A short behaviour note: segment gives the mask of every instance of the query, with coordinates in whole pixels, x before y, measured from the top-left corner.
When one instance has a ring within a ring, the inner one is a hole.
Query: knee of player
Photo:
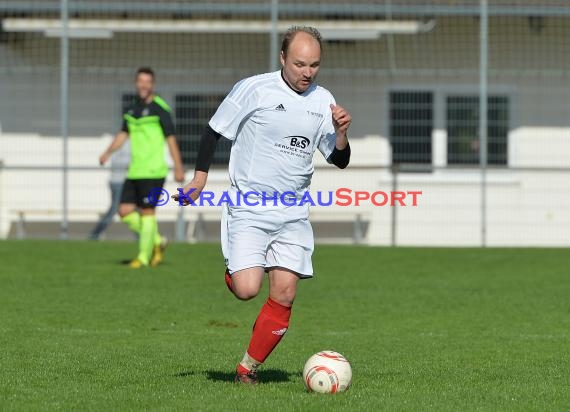
[[[263,277],[263,270],[260,268],[249,268],[251,269],[246,269],[235,272],[232,276],[233,285],[232,290],[235,296],[240,300],[249,300],[257,296],[262,287]]]
[[[259,294],[259,289],[251,288],[253,287],[242,287],[242,288],[234,286],[233,291],[233,292],[237,299],[244,301],[246,301],[252,299],[257,296],[258,292]]]
[[[270,295],[271,299],[280,304],[284,306],[292,306],[296,295],[296,288],[283,288],[276,290],[274,289],[270,290]]]
[[[121,205],[118,208],[118,213],[121,218],[129,214],[135,210],[135,209],[129,206]]]

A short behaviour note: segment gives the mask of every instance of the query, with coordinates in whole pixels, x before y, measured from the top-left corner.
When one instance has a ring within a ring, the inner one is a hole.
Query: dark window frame
[[[123,120],[122,115],[131,107],[136,103],[137,95],[137,93],[133,92],[125,92],[121,94],[121,121]]]
[[[448,166],[475,166],[479,164],[479,95],[471,93],[451,93],[446,95],[445,102],[445,128],[447,135],[447,146],[446,151]],[[488,103],[487,116],[488,120],[487,135],[487,164],[494,166],[508,166],[508,138],[511,127],[511,99],[509,95],[499,93],[488,95]],[[462,113],[467,120],[462,123],[458,116]]]
[[[177,93],[174,97],[174,118],[176,135],[181,152],[184,164],[191,165],[195,164],[199,144],[202,134],[210,119],[215,112],[225,95],[218,93]],[[212,163],[212,167],[221,166],[227,166],[231,148],[231,141],[221,138],[218,142]]]
[[[389,138],[391,143],[392,159],[392,164],[414,164],[431,166],[433,159],[433,132],[435,128],[435,119],[436,101],[434,91],[422,89],[415,90],[411,89],[395,89],[389,91],[388,104]],[[410,150],[415,147],[420,149],[417,151]],[[418,124],[409,124],[415,120]],[[411,106],[406,109],[406,105]]]

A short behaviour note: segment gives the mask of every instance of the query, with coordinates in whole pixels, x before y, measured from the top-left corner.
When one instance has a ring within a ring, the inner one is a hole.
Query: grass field
[[[252,323],[263,300],[261,296],[247,303],[237,301],[226,290],[218,245],[172,245],[162,268],[134,271],[118,263],[134,254],[134,243],[113,243],[12,241],[0,243],[0,410],[137,410],[357,411],[392,410],[530,410],[570,410],[570,252],[560,249],[401,249],[333,246],[318,246],[314,259],[317,278],[302,282],[288,334],[259,374],[264,383],[255,388],[232,384],[234,368],[247,345]],[[352,361],[354,382],[349,392],[333,395],[306,394],[300,375],[305,360],[316,351],[325,349],[340,351]]]

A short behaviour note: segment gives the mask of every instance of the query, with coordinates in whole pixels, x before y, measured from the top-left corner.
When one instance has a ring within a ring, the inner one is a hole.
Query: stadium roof
[[[132,33],[142,32],[169,33],[269,33],[272,29],[271,21],[266,20],[255,20],[191,19],[162,20],[152,19],[70,19],[68,33],[73,38],[111,38],[115,32]],[[415,20],[320,20],[318,21],[304,21],[304,24],[319,25],[319,29],[327,40],[371,40],[379,38],[382,34],[414,34],[431,31],[437,25],[434,20],[423,22]],[[49,19],[35,18],[9,18],[4,18],[3,29],[9,32],[42,32],[49,37],[58,37],[62,34],[61,20],[56,18]],[[277,25],[277,30],[282,33],[289,27],[295,24],[296,21],[280,20]]]
[[[462,15],[467,16],[479,14],[479,0],[358,0],[351,2],[344,0],[280,0],[279,5],[280,13],[289,17],[313,16],[348,18],[358,17],[407,16]],[[270,11],[270,2],[261,0],[210,1],[150,0],[124,0],[118,1],[102,0],[69,0],[70,12],[80,15],[84,14],[89,15],[98,14],[127,16],[131,13],[152,17],[159,16],[167,16],[202,17],[216,15],[267,16]],[[489,15],[494,16],[570,16],[570,0],[489,0]],[[60,5],[60,0],[0,0],[0,13],[5,16],[17,13],[26,15],[49,14],[58,13]]]

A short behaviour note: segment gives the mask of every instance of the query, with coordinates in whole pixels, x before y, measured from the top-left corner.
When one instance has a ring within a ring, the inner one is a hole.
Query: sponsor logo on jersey
[[[280,152],[290,155],[302,158],[307,158],[313,154],[310,147],[311,143],[310,139],[304,136],[296,135],[286,136],[281,139],[287,143],[275,143],[275,147],[280,150]]]
[[[279,105],[275,107],[275,110],[278,111],[286,111],[286,110],[283,104],[279,104]]]
[[[287,136],[286,139],[289,139],[289,145],[293,147],[304,149],[308,147],[310,145],[310,141],[311,140],[306,137],[302,136]]]

